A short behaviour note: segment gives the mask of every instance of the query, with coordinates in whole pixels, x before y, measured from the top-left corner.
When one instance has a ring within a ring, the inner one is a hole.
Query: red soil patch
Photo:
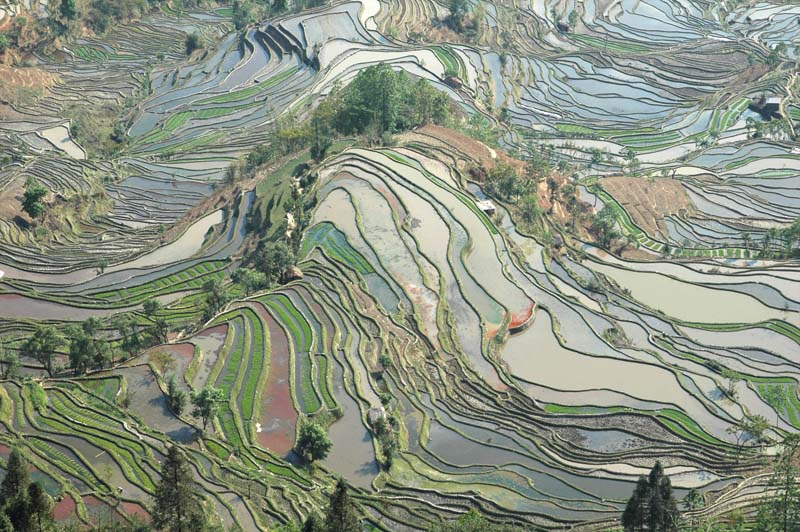
[[[63,499],[54,507],[53,516],[56,521],[60,521],[75,517],[77,516],[77,505],[74,499],[69,495],[65,495]]]
[[[295,430],[298,416],[292,401],[289,376],[289,364],[290,360],[288,339],[284,331],[261,303],[255,303],[251,306],[259,315],[266,324],[270,339],[271,348],[268,380],[263,393],[260,414],[261,432],[257,433],[258,443],[281,456],[286,456],[292,451],[295,437]]]
[[[466,158],[475,160],[487,169],[492,169],[498,161],[511,165],[521,171],[526,166],[524,162],[510,156],[502,150],[492,149],[481,142],[451,129],[431,124],[418,129],[406,136],[412,141],[414,135],[420,135],[425,137],[426,142],[433,144],[445,144],[463,154]]]
[[[680,180],[661,178],[653,180],[636,177],[616,176],[605,178],[600,182],[601,186],[621,204],[629,213],[632,217],[634,222],[648,234],[655,237],[668,234],[669,230],[665,220],[666,216],[682,213],[693,213],[695,208]]]
[[[44,70],[34,67],[14,67],[0,64],[0,79],[3,79],[4,85],[7,89],[17,89],[21,88],[32,89],[44,89],[53,85],[58,81],[58,77]]]

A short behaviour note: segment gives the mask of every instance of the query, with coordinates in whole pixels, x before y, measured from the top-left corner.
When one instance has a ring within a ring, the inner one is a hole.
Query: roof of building
[[[485,211],[483,212],[490,211],[494,211],[496,210],[496,206],[494,204],[491,200],[481,200],[483,201],[478,201],[476,204],[480,210]]]

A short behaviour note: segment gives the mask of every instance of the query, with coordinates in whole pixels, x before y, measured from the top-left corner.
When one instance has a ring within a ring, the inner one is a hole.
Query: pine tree
[[[315,512],[309,514],[302,526],[301,532],[325,532],[325,525],[321,517]]]
[[[44,526],[51,520],[52,502],[48,494],[45,492],[40,483],[36,482],[29,485],[27,493],[28,503],[28,510],[31,518],[36,524],[36,531],[43,532]]]
[[[665,475],[661,463],[657,461],[650,473],[647,477],[643,476],[638,480],[635,490],[628,502],[622,516],[622,522],[626,532],[677,532],[678,519],[679,515],[676,502],[672,493],[671,481]]]
[[[626,532],[639,532],[643,531],[646,520],[646,504],[648,489],[648,480],[643,476],[638,479],[634,492],[628,502],[622,516],[622,522]]]
[[[23,458],[18,449],[14,448],[11,453],[6,469],[6,474],[0,486],[0,505],[4,505],[21,495],[25,493],[30,483],[30,476]]]
[[[331,496],[325,522],[327,532],[360,532],[361,528],[360,521],[357,510],[347,491],[347,486],[343,479],[339,479],[335,488]]]
[[[172,532],[189,532],[192,517],[198,510],[195,495],[195,484],[190,467],[184,456],[176,446],[171,446],[168,450],[166,459],[162,466],[161,481],[156,488],[155,502],[151,512],[154,526],[159,529],[166,529]]]

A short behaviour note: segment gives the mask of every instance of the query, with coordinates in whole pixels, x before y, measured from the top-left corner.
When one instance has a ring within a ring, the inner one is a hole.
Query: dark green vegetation
[[[658,461],[647,477],[642,476],[637,483],[635,490],[628,502],[622,516],[622,523],[626,532],[642,532],[646,530],[654,532],[674,532],[678,530],[679,518],[677,503],[672,493],[672,488],[669,478],[664,476],[663,466]]]

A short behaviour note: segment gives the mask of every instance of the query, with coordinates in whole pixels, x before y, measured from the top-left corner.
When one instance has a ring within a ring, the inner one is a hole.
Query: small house
[[[380,419],[385,421],[386,417],[386,412],[384,406],[374,407],[369,409],[367,413],[367,420],[370,426],[374,427],[376,422]]]
[[[444,82],[450,87],[457,90],[463,88],[463,83],[461,79],[455,76],[449,75],[445,77]]]
[[[496,211],[496,207],[491,200],[487,200],[477,201],[477,207],[483,212],[490,216],[494,215]]]
[[[779,119],[781,118],[780,111],[780,106],[783,98],[776,96],[766,97],[762,96],[752,100],[748,107],[751,110],[760,114],[763,119],[768,121],[774,118]]]

